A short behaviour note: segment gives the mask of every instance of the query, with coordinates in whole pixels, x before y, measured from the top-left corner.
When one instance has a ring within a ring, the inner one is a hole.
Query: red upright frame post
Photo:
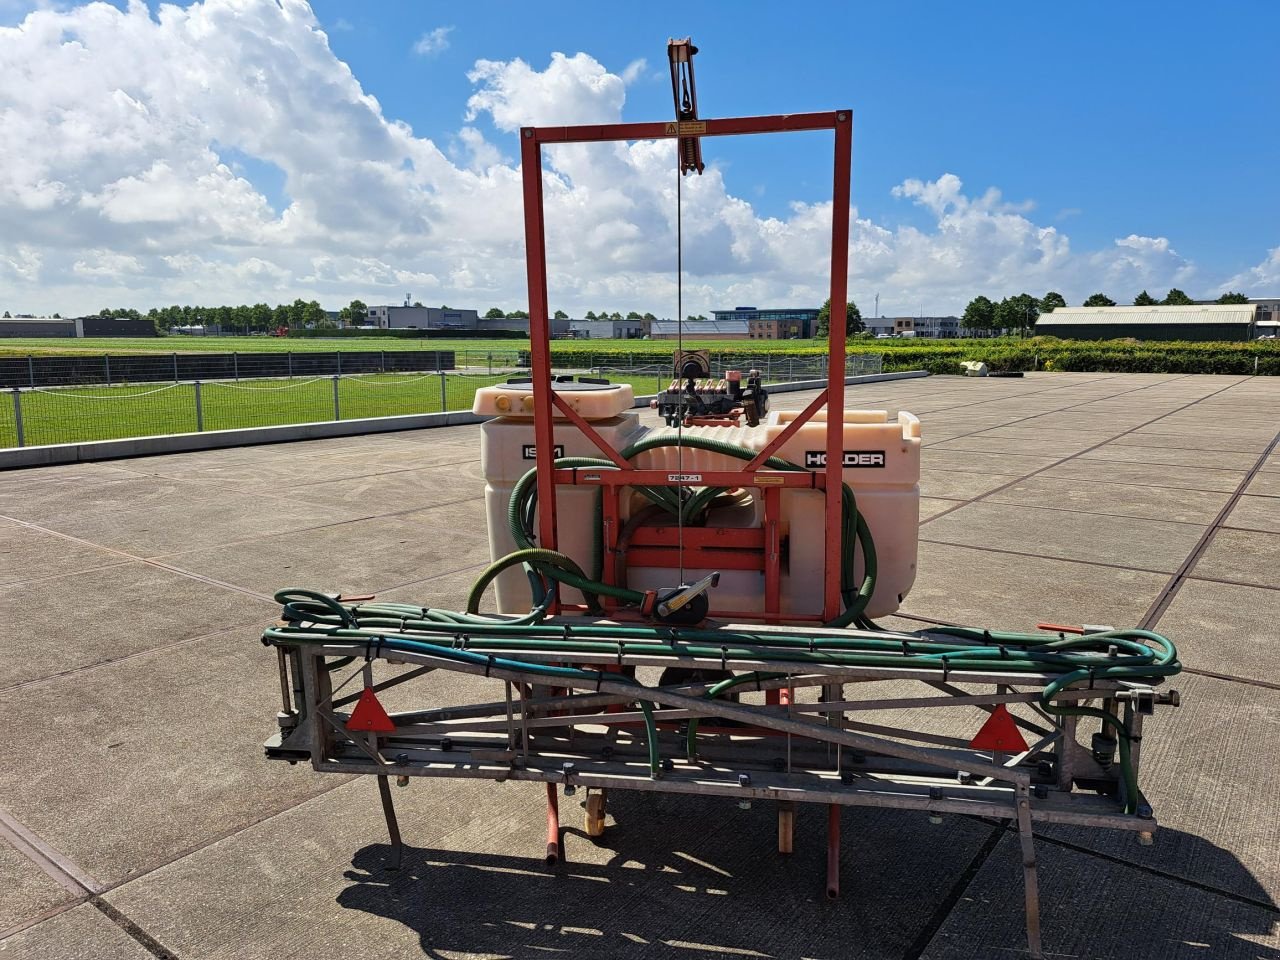
[[[841,610],[840,578],[841,564],[841,524],[835,521],[842,512],[843,429],[846,359],[846,326],[849,216],[852,133],[851,112],[845,110],[836,112],[834,132],[835,144],[832,225],[828,384],[827,395],[826,490],[825,514],[826,518],[824,618],[830,620],[838,616]]]
[[[556,503],[554,477],[554,412],[552,404],[546,259],[542,180],[541,147],[534,128],[521,128],[521,159],[525,223],[526,261],[529,293],[530,355],[534,408],[534,427],[539,519],[539,547],[556,550]]]

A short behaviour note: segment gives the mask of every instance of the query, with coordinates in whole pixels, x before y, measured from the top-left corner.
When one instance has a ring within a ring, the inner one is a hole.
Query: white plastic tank
[[[517,549],[508,523],[508,509],[513,487],[537,463],[533,427],[533,396],[530,383],[495,385],[478,390],[473,406],[474,413],[497,416],[481,425],[481,464],[486,483],[485,496],[491,559],[497,560]],[[613,448],[621,450],[644,435],[633,409],[634,397],[630,384],[605,384],[555,383],[554,388]],[[556,496],[558,525],[557,550],[570,556],[591,576],[593,561],[595,487],[587,486],[559,486]],[[530,586],[521,566],[515,566],[501,573],[495,582],[497,612],[517,614],[527,612],[531,605]],[[556,457],[604,457],[596,445],[558,411],[554,429]],[[584,601],[579,591],[564,586],[560,599],[570,604]]]
[[[866,611],[871,618],[895,612],[913,584],[916,573],[919,517],[920,421],[905,411],[891,421],[885,411],[844,411],[844,482],[850,486],[873,537],[877,555],[877,585]],[[825,493],[790,489],[781,493],[781,531],[786,543],[781,583],[782,613],[809,614],[820,612],[823,602],[825,554]],[[712,608],[759,612],[764,608],[764,575],[758,571],[724,570],[711,596]],[[684,472],[741,468],[743,461],[721,454],[687,448],[663,447],[639,455],[635,465]],[[685,437],[698,436],[760,451],[798,415],[790,411],[775,411],[758,427],[693,427],[682,430]],[[777,451],[775,455],[813,470],[825,469],[826,414],[820,410]],[[763,521],[763,507],[756,490],[748,490],[751,502],[709,518],[708,525],[754,527]],[[637,590],[675,586],[670,570],[627,566],[627,586]],[[684,580],[692,582],[712,571],[686,568]],[[855,578],[862,579],[863,567],[860,549],[855,564]],[[648,435],[676,434],[675,429],[665,428]]]
[[[866,612],[873,618],[894,613],[913,584],[916,572],[919,513],[920,421],[905,411],[892,420],[885,411],[848,410],[843,413],[843,480],[849,484],[874,539],[878,562],[877,585]],[[517,548],[509,530],[508,509],[513,485],[535,465],[531,387],[527,384],[505,384],[477,391],[474,411],[498,416],[482,425],[482,455],[491,555],[496,560]],[[780,495],[784,560],[781,579],[781,613],[803,615],[819,614],[823,605],[826,525],[823,491],[786,489]],[[630,386],[557,383],[555,387],[610,445],[619,451],[645,437],[677,434],[671,427],[648,432],[637,422]],[[591,575],[597,535],[594,486],[561,486],[557,491],[558,547]],[[636,466],[688,473],[741,469],[743,461],[723,454],[673,446],[646,451],[633,460]],[[749,613],[764,612],[764,573],[752,570],[721,570],[720,582],[710,595],[712,609]],[[758,427],[706,426],[683,429],[684,437],[698,436],[758,451],[779,435],[798,414],[776,410]],[[786,442],[776,455],[812,470],[825,468],[826,416],[821,410]],[[708,527],[755,528],[763,522],[763,503],[756,489],[745,489],[727,506],[717,508],[708,518]],[[496,581],[498,611],[523,614],[530,608],[530,590],[522,569],[507,569]],[[555,422],[556,456],[602,457],[601,451],[562,415]],[[678,570],[627,564],[625,585],[638,591],[677,586]],[[621,500],[623,523],[648,503],[637,493]],[[713,571],[686,567],[684,582],[692,582]],[[579,592],[565,587],[562,600],[581,603]],[[855,576],[863,575],[861,551],[857,551]]]

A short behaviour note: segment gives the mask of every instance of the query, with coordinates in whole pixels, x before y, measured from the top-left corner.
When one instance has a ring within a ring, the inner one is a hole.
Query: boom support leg
[[[1026,924],[1029,955],[1036,960],[1043,957],[1041,942],[1037,869],[1030,806],[1030,792],[1027,784],[1017,784],[1016,789],[1017,821],[1024,871]]]
[[[387,776],[378,774],[377,781],[382,809],[387,825],[391,846],[391,855],[387,870],[399,870],[402,862],[403,845]]]

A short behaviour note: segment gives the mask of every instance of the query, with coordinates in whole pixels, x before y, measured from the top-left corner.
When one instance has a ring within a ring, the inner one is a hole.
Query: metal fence
[[[11,388],[0,405],[0,447],[27,446],[341,420],[471,409],[476,388],[504,380],[507,374],[476,375],[442,372],[411,375],[336,376],[282,379],[194,381],[144,385]]]
[[[167,354],[146,353],[111,355],[0,357],[0,388],[101,384],[106,385],[151,384],[222,380],[249,380],[274,377],[310,377],[376,373],[448,371],[457,367],[454,350],[404,350],[390,351],[171,353]]]
[[[198,380],[145,384],[12,387],[0,396],[0,448],[153,436],[158,435],[465,410],[471,409],[476,389],[506,380],[511,374],[499,361],[490,366],[486,363],[470,365],[473,372],[444,371],[416,374],[379,373],[281,378]],[[719,377],[727,369],[759,369],[768,383],[825,378],[825,357],[746,358],[747,362],[716,361],[712,372]],[[618,382],[629,382],[639,396],[665,389],[672,379],[671,365],[651,363],[628,366],[564,367],[556,373],[591,373]],[[880,356],[849,358],[848,375],[880,372]]]

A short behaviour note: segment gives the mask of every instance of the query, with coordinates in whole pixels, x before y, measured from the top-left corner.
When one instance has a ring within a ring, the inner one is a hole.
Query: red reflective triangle
[[[1014,720],[1004,704],[998,704],[969,744],[972,748],[996,752],[1015,753],[1027,750],[1028,745],[1018,729]]]
[[[353,731],[363,731],[383,733],[395,731],[395,725],[377,698],[372,688],[365,687],[355,708],[346,725],[346,729]]]

